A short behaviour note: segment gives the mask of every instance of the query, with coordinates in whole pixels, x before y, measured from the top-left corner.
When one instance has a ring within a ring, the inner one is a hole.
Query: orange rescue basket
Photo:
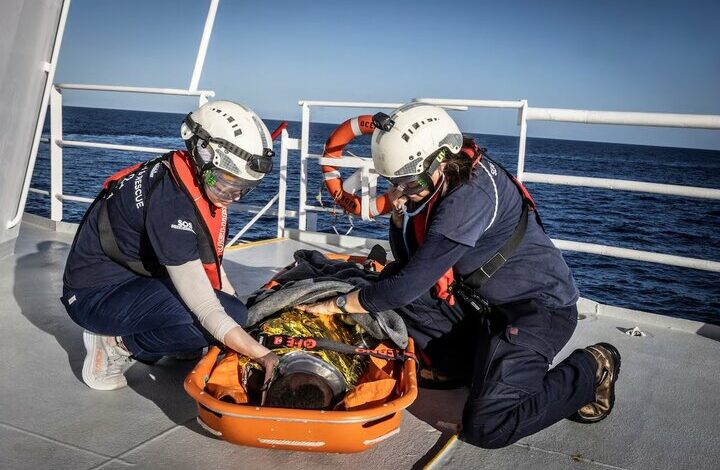
[[[402,418],[402,413],[417,397],[416,363],[412,360],[406,360],[399,374],[395,398],[378,406],[361,410],[339,411],[310,410],[264,407],[231,403],[217,399],[205,391],[206,384],[221,352],[218,347],[211,347],[207,354],[188,375],[184,383],[185,390],[198,403],[198,423],[211,433],[233,443],[256,447],[323,452],[351,453],[365,450],[398,433]],[[410,338],[407,351],[414,354],[414,343]]]

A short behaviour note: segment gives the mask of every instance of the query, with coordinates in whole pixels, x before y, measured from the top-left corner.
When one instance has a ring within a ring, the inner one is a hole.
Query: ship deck
[[[0,467],[41,469],[207,468],[218,469],[233,468],[384,468],[401,469],[421,466],[445,441],[449,424],[458,421],[466,391],[421,391],[416,402],[405,412],[401,432],[361,454],[318,454],[241,447],[212,437],[197,424],[195,404],[185,393],[181,382],[194,363],[164,360],[151,367],[138,363],[128,371],[128,387],[114,392],[95,392],[82,383],[81,373],[84,351],[81,328],[70,320],[60,302],[63,268],[73,235],[41,227],[37,218],[24,221],[14,256],[0,264],[0,348],[4,357],[0,364],[0,374],[5,378],[0,384]],[[594,425],[583,425],[565,420],[502,450],[483,450],[460,442],[438,463],[444,468],[553,468],[611,468],[615,469],[716,468],[720,459],[720,327],[604,306],[584,299],[578,329],[559,357],[567,355],[572,349],[600,341],[613,342],[623,354],[623,367],[618,386],[615,410],[606,420]],[[278,268],[291,263],[294,250],[308,248],[338,252],[363,250],[364,246],[340,249],[321,238],[309,239],[296,232],[289,238],[257,242],[227,251],[225,267],[240,293],[249,293],[269,279]],[[646,337],[630,337],[621,330],[637,326],[646,333]]]

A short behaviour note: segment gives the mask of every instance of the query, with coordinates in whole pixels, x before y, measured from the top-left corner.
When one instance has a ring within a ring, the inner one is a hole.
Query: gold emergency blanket
[[[315,315],[292,308],[287,308],[278,316],[265,321],[260,328],[262,332],[271,335],[284,335],[298,337],[324,338],[343,343],[355,345],[359,344],[361,340],[359,327],[346,324],[336,315]],[[306,352],[317,356],[337,368],[344,377],[350,390],[354,387],[365,370],[367,363],[365,356],[344,354],[332,351],[319,350]],[[272,350],[280,356],[296,349],[281,348]]]

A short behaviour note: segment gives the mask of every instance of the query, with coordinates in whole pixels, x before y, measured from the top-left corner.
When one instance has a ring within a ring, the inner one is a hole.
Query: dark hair
[[[445,164],[443,171],[448,189],[451,190],[469,181],[473,175],[474,171],[473,164],[473,160],[469,158],[462,150],[457,153],[451,155],[443,160]],[[472,149],[477,149],[475,155],[480,151],[477,147],[472,137],[463,136],[463,147],[468,147]]]

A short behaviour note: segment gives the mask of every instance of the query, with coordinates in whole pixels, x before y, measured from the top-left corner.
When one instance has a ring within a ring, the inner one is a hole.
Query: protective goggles
[[[203,174],[203,178],[205,190],[208,195],[221,202],[228,204],[238,200],[245,196],[257,186],[260,180],[253,181],[240,178],[218,168],[207,169]]]
[[[265,148],[262,155],[255,155],[246,151],[224,139],[211,136],[208,132],[203,129],[201,125],[195,122],[189,113],[183,121],[188,127],[191,132],[199,138],[209,143],[214,143],[219,145],[229,152],[247,162],[250,169],[256,172],[265,174],[271,172],[273,168],[272,158],[275,152],[269,148]]]
[[[429,166],[420,174],[388,178],[387,179],[392,185],[397,187],[402,193],[409,196],[418,194],[426,190],[432,190],[434,186],[432,180],[432,175],[449,154],[449,150],[445,147],[441,147],[426,158],[425,163],[430,162]]]
[[[417,175],[413,175],[391,178],[386,178],[389,182],[405,195],[411,196],[419,194],[426,190],[430,190],[432,187],[432,181],[429,174],[425,171]]]

